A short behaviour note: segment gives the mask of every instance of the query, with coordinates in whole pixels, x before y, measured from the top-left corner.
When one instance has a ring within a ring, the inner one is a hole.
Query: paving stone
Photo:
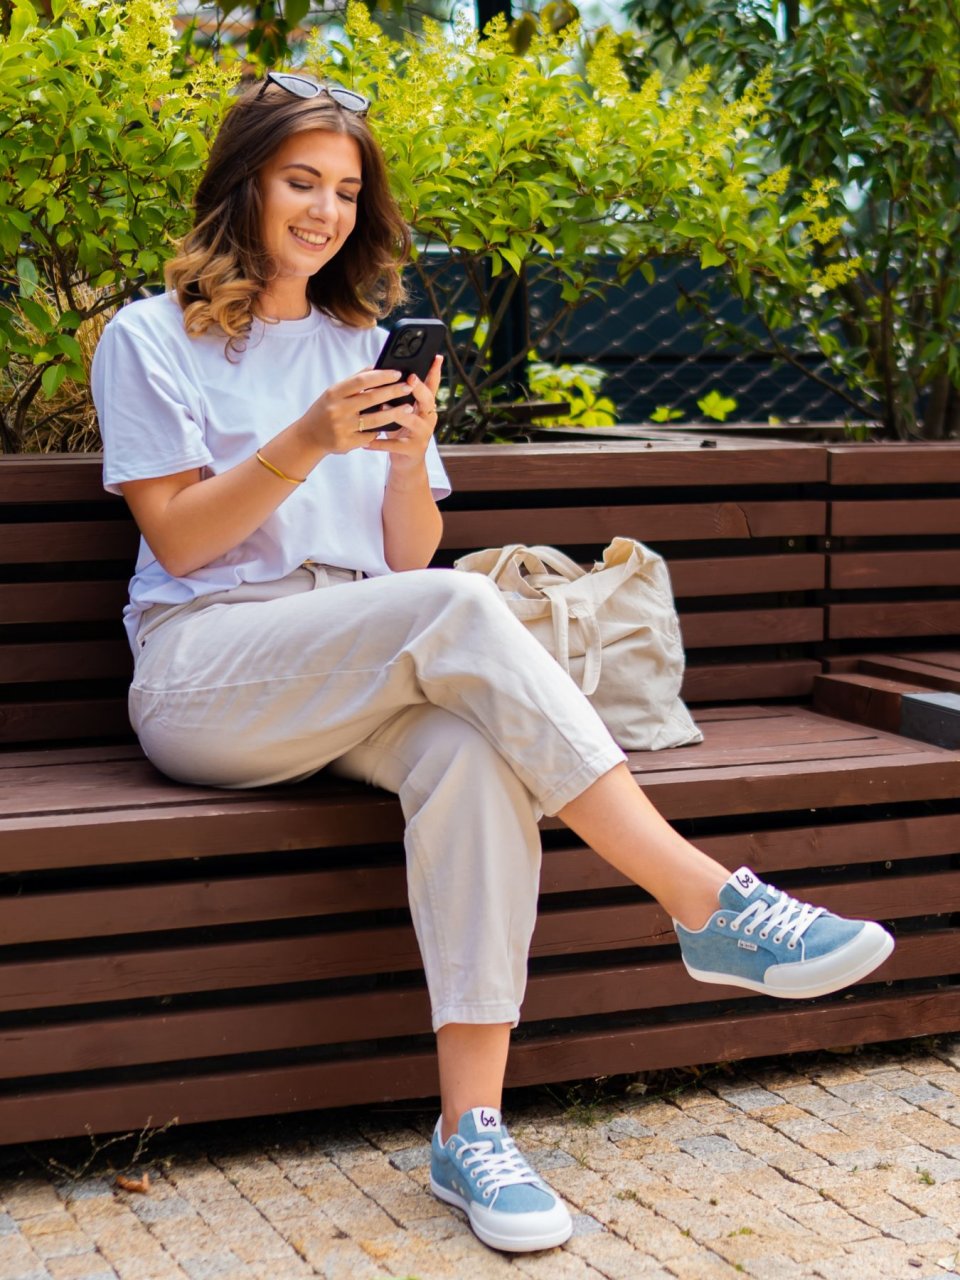
[[[725,1136],[717,1135],[706,1135],[679,1142],[680,1149],[692,1156],[709,1164],[712,1168],[722,1171],[733,1171],[746,1168],[757,1167],[762,1163],[755,1156],[741,1150]]]
[[[117,1280],[117,1273],[97,1252],[50,1259],[48,1259],[47,1268],[52,1280]]]
[[[231,1253],[223,1252],[203,1257],[182,1259],[180,1264],[181,1268],[191,1280],[216,1280],[249,1276],[249,1271],[237,1257]]]
[[[415,1168],[428,1167],[431,1159],[431,1145],[425,1144],[393,1151],[388,1158],[391,1166],[398,1170],[405,1172]]]
[[[720,1097],[737,1108],[747,1112],[760,1110],[781,1105],[783,1099],[767,1090],[759,1087],[748,1088],[729,1086],[720,1086],[717,1091]]]
[[[647,1125],[642,1123],[633,1116],[629,1115],[623,1115],[615,1118],[605,1126],[608,1135],[612,1140],[617,1141],[622,1138],[648,1138],[654,1136],[654,1131]]]
[[[73,1180],[54,1184],[57,1194],[67,1203],[82,1199],[89,1199],[105,1197],[113,1198],[115,1194],[115,1187],[112,1180],[98,1177],[79,1180]]]
[[[957,1225],[949,1226],[933,1218],[915,1218],[892,1225],[888,1233],[909,1244],[931,1241],[957,1241]]]

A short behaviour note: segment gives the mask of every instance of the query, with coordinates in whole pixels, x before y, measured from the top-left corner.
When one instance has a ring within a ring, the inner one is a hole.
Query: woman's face
[[[261,231],[264,246],[276,263],[281,281],[301,280],[304,292],[307,279],[335,256],[355,226],[358,196],[362,178],[362,163],[359,147],[352,137],[318,129],[289,136],[259,172],[262,204]]]

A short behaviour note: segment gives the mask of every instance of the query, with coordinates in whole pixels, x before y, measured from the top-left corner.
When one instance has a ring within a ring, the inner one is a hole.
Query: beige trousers
[[[154,606],[143,618],[130,701],[131,720],[148,758],[169,777],[195,784],[244,788],[303,778],[324,767],[398,793],[404,814],[409,901],[427,978],[435,1029],[447,1023],[517,1023],[536,909],[540,854],[538,818],[556,812],[625,758],[590,705],[558,665],[505,607],[495,586],[482,576],[432,568],[358,581],[354,573],[310,565],[277,582],[235,588],[178,606]]]

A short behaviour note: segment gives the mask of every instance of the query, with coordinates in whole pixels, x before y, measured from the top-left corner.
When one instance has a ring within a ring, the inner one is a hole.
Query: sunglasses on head
[[[298,98],[309,99],[321,95],[327,95],[341,108],[359,116],[365,116],[371,106],[369,99],[358,93],[335,84],[321,84],[300,74],[267,71],[264,82],[256,96],[258,100],[265,92],[269,85],[273,84]]]

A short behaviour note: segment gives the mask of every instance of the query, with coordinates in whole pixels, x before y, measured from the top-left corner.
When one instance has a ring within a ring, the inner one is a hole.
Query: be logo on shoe
[[[486,1128],[499,1128],[499,1117],[496,1112],[489,1112],[483,1109],[479,1109],[479,1119],[481,1127]]]
[[[747,867],[742,867],[730,877],[744,896],[749,896],[755,888],[759,886],[760,882]]]

